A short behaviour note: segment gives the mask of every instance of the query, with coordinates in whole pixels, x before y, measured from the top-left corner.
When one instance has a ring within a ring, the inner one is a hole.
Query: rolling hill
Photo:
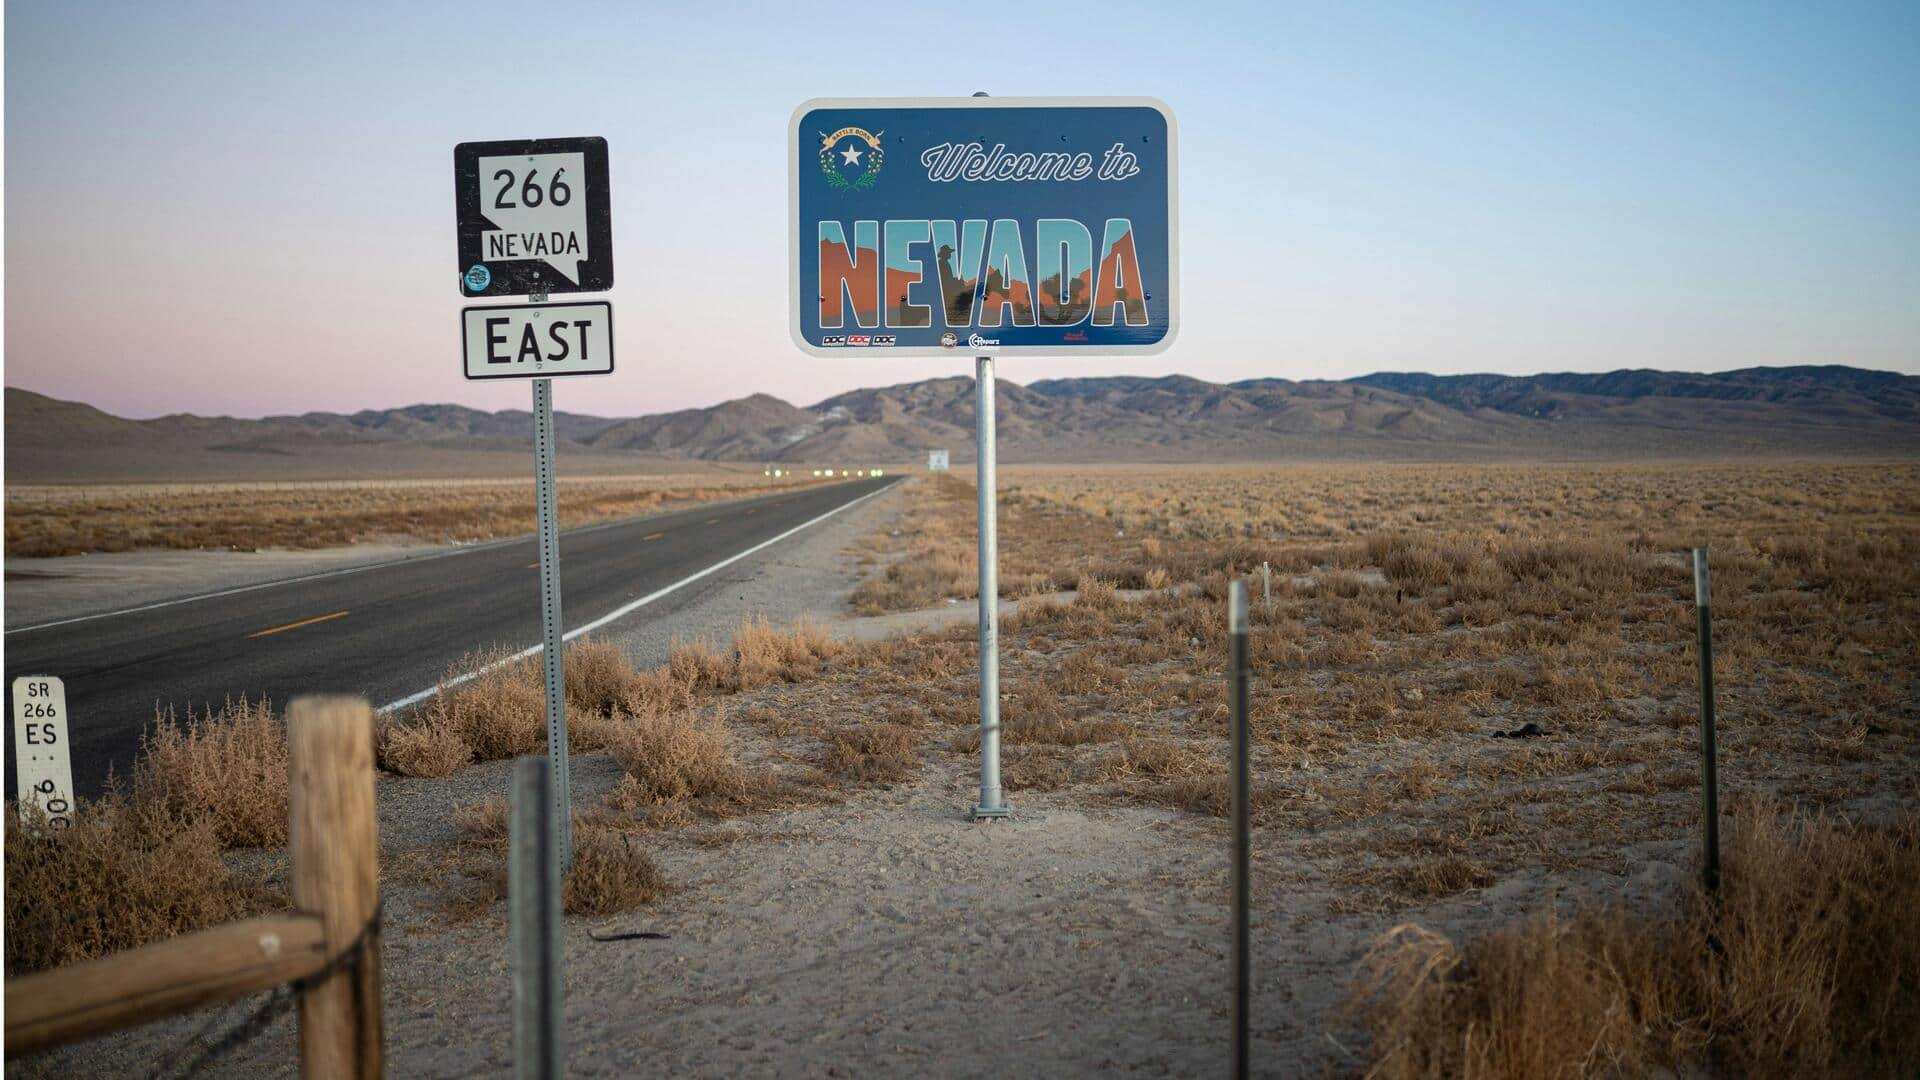
[[[1498,457],[1606,457],[1836,454],[1905,456],[1920,453],[1920,377],[1834,366],[1748,369],[1714,374],[1643,371],[1525,376],[1383,373],[1342,381],[1249,380],[1222,385],[1186,376],[1075,378],[998,384],[998,426],[1003,461],[1160,461],[1322,459],[1438,460]],[[532,417],[523,409],[490,413],[451,404],[247,419],[176,414],[143,421],[119,418],[89,406],[10,387],[6,390],[7,482],[170,478],[510,474],[524,470]],[[630,419],[557,413],[555,422],[574,465],[595,471],[690,462],[880,463],[919,460],[928,448],[946,448],[968,460],[974,427],[972,380],[956,377],[850,391],[803,408],[762,393],[705,407]]]

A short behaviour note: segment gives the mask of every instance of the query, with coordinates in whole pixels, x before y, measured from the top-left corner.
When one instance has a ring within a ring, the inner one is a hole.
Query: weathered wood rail
[[[309,697],[294,700],[289,709],[289,839],[295,912],[239,921],[57,970],[8,979],[5,984],[5,1047],[9,1056],[43,1049],[229,1002],[288,982],[297,984],[302,1074],[317,1077],[377,1077],[383,1071],[377,827],[375,815],[371,709],[359,698]]]

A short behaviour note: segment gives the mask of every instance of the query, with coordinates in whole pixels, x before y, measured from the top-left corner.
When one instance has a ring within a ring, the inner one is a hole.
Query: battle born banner
[[[1152,353],[1169,345],[1177,318],[1176,128],[1169,109],[1155,100],[1133,98],[812,100],[796,110],[790,127],[792,332],[799,346],[818,355],[880,349],[906,354],[1027,355],[1069,352]]]

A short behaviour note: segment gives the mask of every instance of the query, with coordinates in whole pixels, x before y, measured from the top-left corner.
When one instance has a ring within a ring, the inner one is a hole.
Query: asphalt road
[[[109,767],[125,777],[158,705],[218,704],[230,695],[267,696],[278,704],[305,693],[341,692],[365,695],[377,707],[427,691],[461,656],[496,643],[518,649],[538,645],[541,636],[536,541],[530,536],[418,558],[97,616],[20,628],[5,633],[7,794],[14,795],[12,680],[22,674],[56,675],[65,680],[75,786],[83,797],[99,793]],[[567,531],[561,539],[562,611],[567,632],[588,626],[722,563],[897,482],[889,478],[858,480]],[[630,621],[662,616],[665,607],[648,603],[618,617]]]

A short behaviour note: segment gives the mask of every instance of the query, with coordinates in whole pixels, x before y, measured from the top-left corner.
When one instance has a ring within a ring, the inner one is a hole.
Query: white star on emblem
[[[840,153],[847,164],[854,165],[858,165],[860,162],[861,153],[854,144],[850,143],[846,149]]]

